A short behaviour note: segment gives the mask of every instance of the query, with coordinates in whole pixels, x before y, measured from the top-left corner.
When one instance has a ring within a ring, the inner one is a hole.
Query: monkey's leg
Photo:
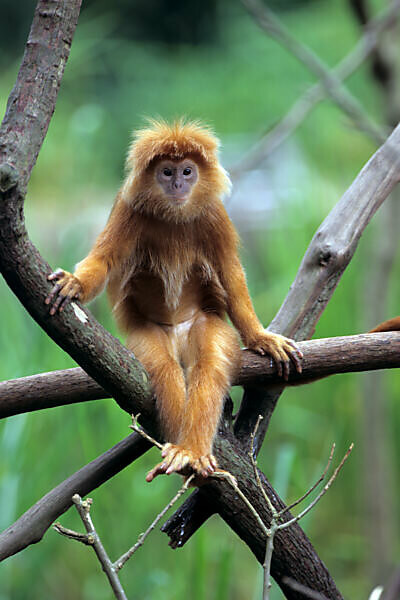
[[[205,478],[218,467],[212,452],[212,446],[222,409],[223,401],[229,389],[240,359],[240,349],[236,332],[217,315],[203,313],[194,323],[190,331],[184,352],[188,397],[177,444],[164,454],[168,463],[167,472],[181,471],[183,466],[188,466]]]
[[[162,430],[166,440],[171,443],[177,442],[182,425],[182,417],[185,409],[186,395],[186,389],[183,371],[175,355],[176,351],[168,335],[162,327],[152,323],[147,323],[136,327],[129,335],[126,343],[127,347],[133,351],[151,377],[152,385],[156,395],[158,412]],[[146,479],[150,481],[158,474],[166,471],[168,466],[161,463],[147,475]]]

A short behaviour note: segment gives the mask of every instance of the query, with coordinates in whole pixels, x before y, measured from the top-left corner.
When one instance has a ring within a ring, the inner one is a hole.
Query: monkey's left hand
[[[246,346],[251,350],[253,350],[262,355],[269,354],[275,364],[279,376],[283,376],[284,380],[288,381],[290,366],[290,361],[292,361],[298,373],[302,373],[302,367],[301,360],[304,356],[294,341],[283,336],[264,330],[254,338]]]
[[[66,305],[74,299],[78,299],[79,295],[82,291],[82,287],[79,279],[69,272],[59,268],[47,277],[48,280],[57,282],[45,300],[45,304],[51,304],[50,315],[54,315],[58,309],[61,313]]]

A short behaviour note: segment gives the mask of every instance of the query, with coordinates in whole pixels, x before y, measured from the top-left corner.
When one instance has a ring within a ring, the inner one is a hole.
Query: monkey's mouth
[[[171,195],[170,198],[173,202],[174,204],[179,205],[183,205],[187,200],[188,199],[187,196],[181,196]]]

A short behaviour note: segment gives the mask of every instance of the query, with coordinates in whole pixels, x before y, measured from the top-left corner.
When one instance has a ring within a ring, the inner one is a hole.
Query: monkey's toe
[[[213,473],[217,468],[217,462],[215,458],[212,454],[200,454],[187,449],[178,445],[168,443],[163,446],[162,453],[163,461],[157,464],[153,469],[149,471],[146,477],[146,481],[150,482],[159,475],[177,473],[186,477],[193,473],[197,476],[195,482],[204,480]]]

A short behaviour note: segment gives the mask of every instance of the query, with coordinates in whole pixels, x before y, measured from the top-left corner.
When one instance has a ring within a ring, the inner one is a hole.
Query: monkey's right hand
[[[51,305],[50,311],[50,315],[54,315],[58,309],[61,313],[65,307],[74,299],[78,299],[82,291],[82,286],[78,278],[69,272],[59,268],[54,272],[50,274],[47,278],[50,281],[56,281],[56,283],[51,291],[45,300],[46,305]]]

